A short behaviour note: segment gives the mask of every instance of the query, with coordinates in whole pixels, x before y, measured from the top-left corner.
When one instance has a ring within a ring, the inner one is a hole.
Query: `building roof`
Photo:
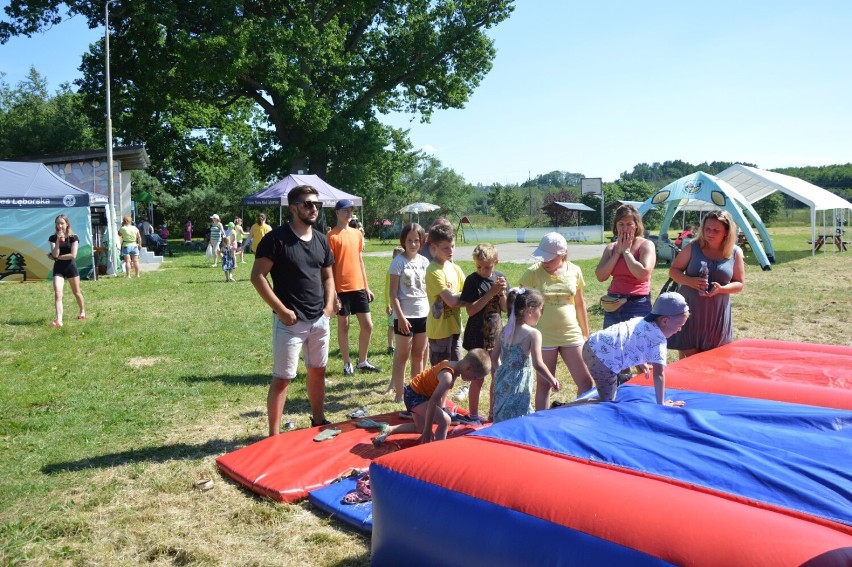
[[[38,162],[46,164],[52,164],[96,160],[106,160],[108,152],[104,149],[86,150],[52,154],[45,154],[17,157],[14,161],[25,162]],[[150,160],[143,145],[135,145],[131,146],[113,147],[113,160],[120,162],[122,170],[138,170],[145,169],[150,166]]]

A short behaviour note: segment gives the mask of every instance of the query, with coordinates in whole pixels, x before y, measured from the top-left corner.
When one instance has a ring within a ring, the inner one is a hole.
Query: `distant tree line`
[[[365,198],[365,225],[368,231],[378,231],[383,219],[400,220],[398,210],[413,201],[433,202],[443,207],[439,213],[458,218],[465,215],[485,215],[499,219],[508,226],[600,224],[600,201],[596,196],[579,194],[583,173],[553,170],[514,184],[473,185],[434,157],[414,152],[390,152],[378,166],[390,189],[372,197],[358,187],[340,186]],[[249,128],[225,137],[197,140],[191,151],[193,159],[182,165],[183,158],[166,155],[159,167],[149,172],[133,172],[134,194],[149,194],[157,212],[158,221],[181,225],[188,216],[200,224],[214,211],[226,217],[241,214],[241,199],[276,179],[262,177],[250,143],[231,143],[251,134]],[[47,81],[32,68],[26,79],[12,89],[0,76],[0,159],[8,160],[23,156],[95,149],[103,146],[104,133],[102,121],[93,120],[83,111],[87,99],[64,83],[52,96],[47,89]],[[731,162],[707,162],[695,165],[679,160],[649,164],[641,162],[614,182],[604,184],[605,218],[609,219],[613,210],[622,201],[644,201],[666,184],[699,170],[715,175],[730,166]],[[775,171],[804,179],[848,199],[852,198],[852,164],[817,167],[785,168]],[[784,206],[791,208],[801,205],[796,201],[785,203],[779,192],[754,204],[764,222],[771,222]],[[581,203],[593,208],[593,212],[578,212],[551,206],[555,201]],[[661,212],[653,211],[644,218],[650,228],[658,225]],[[277,211],[267,210],[271,219],[277,219]],[[687,222],[698,220],[687,216]]]

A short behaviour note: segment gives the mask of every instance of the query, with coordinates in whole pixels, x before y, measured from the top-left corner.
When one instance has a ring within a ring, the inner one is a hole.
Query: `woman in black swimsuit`
[[[78,319],[86,319],[84,300],[80,286],[80,277],[75,261],[78,249],[78,238],[72,231],[69,219],[64,215],[58,215],[55,220],[56,233],[49,237],[50,251],[48,255],[55,263],[53,273],[53,284],[55,297],[56,319],[50,325],[54,327],[61,327],[63,323],[63,295],[64,281],[68,280],[79,307]]]

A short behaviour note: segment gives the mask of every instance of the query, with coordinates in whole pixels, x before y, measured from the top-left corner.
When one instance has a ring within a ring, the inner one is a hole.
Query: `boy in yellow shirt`
[[[444,360],[457,361],[461,359],[461,345],[459,340],[461,333],[461,293],[466,276],[459,267],[452,262],[455,245],[455,232],[451,226],[438,225],[432,227],[429,232],[430,251],[432,258],[426,273],[426,292],[431,307],[426,324],[426,332],[430,353],[430,363],[434,365]]]

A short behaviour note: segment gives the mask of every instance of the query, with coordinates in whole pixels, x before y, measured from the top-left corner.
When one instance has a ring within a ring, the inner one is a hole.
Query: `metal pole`
[[[604,226],[605,222],[604,219],[605,215],[604,208],[604,193],[601,185],[601,192],[600,196],[601,202],[601,241],[602,245],[605,241],[604,234]]]
[[[109,34],[109,4],[117,0],[106,0],[105,5],[105,34],[104,38],[105,54],[105,78],[106,100],[106,140],[108,175],[108,213],[109,217],[108,230],[112,227],[113,232],[109,239],[109,257],[107,272],[110,273],[110,266],[113,275],[117,274],[116,249],[114,240],[118,236],[115,228],[116,218],[114,192],[113,163],[113,152],[111,110],[110,83]]]

